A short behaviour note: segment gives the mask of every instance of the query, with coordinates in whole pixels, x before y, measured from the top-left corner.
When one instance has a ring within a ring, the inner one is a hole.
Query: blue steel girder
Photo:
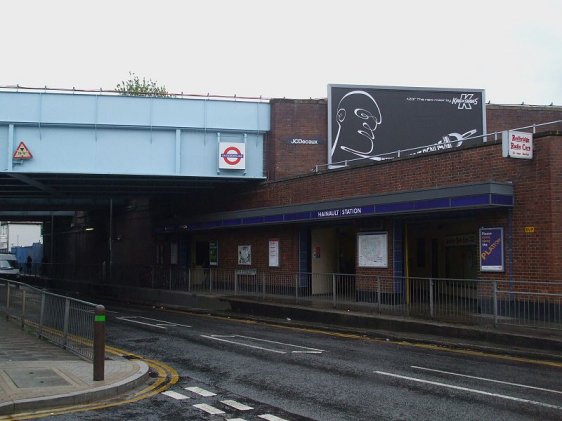
[[[130,179],[160,177],[178,180],[185,178],[199,180],[260,180],[264,178],[263,157],[264,134],[270,130],[270,103],[258,101],[253,102],[206,99],[161,98],[106,95],[23,92],[0,92],[0,174],[23,174],[35,188],[41,190],[37,176],[42,175],[47,179],[51,176],[118,176]],[[219,167],[219,141],[245,144],[245,169],[224,169]],[[12,159],[22,141],[31,155],[31,159]],[[50,186],[45,182],[43,192],[49,192]]]
[[[264,134],[270,130],[270,103],[203,99],[157,98],[91,94],[69,94],[38,92],[0,92],[0,208],[14,210],[82,209],[102,207],[111,199],[135,196],[151,196],[197,194],[200,190],[213,189],[219,185],[257,182],[264,179],[263,156]],[[220,169],[219,141],[245,145],[245,169]],[[14,159],[14,155],[23,143],[27,159]]]

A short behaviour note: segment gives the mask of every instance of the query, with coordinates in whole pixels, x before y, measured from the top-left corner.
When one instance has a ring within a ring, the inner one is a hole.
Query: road
[[[403,344],[356,335],[325,332],[156,309],[110,308],[108,320],[108,343],[146,358],[162,361],[177,370],[180,379],[169,391],[138,402],[100,410],[50,417],[54,420],[90,420],[113,419],[166,420],[230,419],[259,420],[354,420],[397,419],[497,420],[562,419],[562,363],[549,365],[542,362],[497,355],[488,355],[462,350],[448,350],[421,344]]]

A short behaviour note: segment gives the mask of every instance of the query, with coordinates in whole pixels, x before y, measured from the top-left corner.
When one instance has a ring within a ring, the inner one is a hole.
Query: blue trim
[[[243,224],[243,220],[241,218],[238,218],[234,219],[228,219],[223,221],[222,225],[225,226],[236,226],[241,225]]]
[[[203,230],[224,227],[247,226],[254,225],[284,223],[304,221],[312,221],[346,219],[380,215],[414,213],[434,211],[501,207],[512,207],[514,202],[513,195],[491,193],[479,193],[437,198],[399,201],[387,203],[326,208],[317,203],[318,208],[314,209],[312,205],[308,205],[310,210],[295,212],[274,213],[269,215],[247,216],[240,216],[241,212],[237,212],[237,218],[222,219],[218,214],[216,220],[197,222],[181,226],[190,230]],[[181,230],[176,226],[157,227],[157,232],[167,232]],[[276,212],[273,208],[270,212]]]
[[[451,198],[451,207],[462,207],[467,206],[486,205],[490,203],[490,194],[483,194],[481,195],[469,196],[463,197],[459,197]]]
[[[495,205],[513,206],[514,205],[514,201],[513,196],[510,196],[498,194],[491,194],[492,198],[491,199],[491,203]]]
[[[265,218],[261,216],[257,216],[259,217],[252,217],[244,218],[242,219],[242,223],[245,225],[260,224],[265,223]]]

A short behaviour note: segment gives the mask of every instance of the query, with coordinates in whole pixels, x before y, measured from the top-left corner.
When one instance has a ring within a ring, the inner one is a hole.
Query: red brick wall
[[[272,180],[285,178],[297,175],[309,173],[317,165],[327,163],[327,100],[292,100],[276,99],[271,101],[271,131],[266,141],[265,147],[267,160],[266,166],[268,173],[268,178]],[[292,138],[319,140],[319,144],[315,145],[307,144],[291,144],[287,141]]]
[[[298,271],[298,252],[299,248],[298,239],[298,230],[293,226],[275,226],[271,227],[266,227],[242,229],[221,230],[194,237],[209,240],[218,240],[219,268],[238,269],[242,270],[250,268],[255,269],[266,270],[271,273],[280,272],[294,272]],[[279,257],[279,267],[269,267],[269,259],[268,242],[272,239],[278,239],[280,252]],[[237,250],[240,245],[251,245],[251,265],[247,266],[238,264]]]
[[[562,155],[560,148],[562,139],[559,135],[535,139],[534,160],[527,160],[502,158],[501,143],[469,149],[435,155],[418,157],[389,163],[375,163],[360,167],[336,170],[264,183],[240,195],[230,198],[230,206],[221,210],[234,210],[310,203],[336,199],[426,189],[484,182],[510,182],[514,185],[515,204],[513,211],[513,250],[514,254],[513,269],[516,277],[531,279],[562,279],[561,267],[562,255],[560,222],[562,193]],[[508,227],[507,213],[502,217],[495,216],[488,223]],[[525,233],[525,227],[534,227],[534,234]]]
[[[490,104],[486,106],[487,133],[489,133],[529,126],[535,124],[546,123],[562,119],[562,108],[558,106],[535,106],[515,105],[511,106],[505,105],[494,105]],[[558,124],[537,127],[537,132],[551,131],[556,130],[562,130],[562,123],[556,123]]]
[[[535,138],[534,160],[510,159],[502,157],[501,139],[489,138],[487,146],[382,163],[368,163],[364,166],[312,173],[311,169],[326,162],[327,148],[327,105],[325,101],[311,100],[274,100],[272,104],[272,130],[267,140],[266,150],[269,172],[268,181],[250,187],[246,186],[222,192],[200,201],[215,211],[224,211],[311,203],[337,199],[435,188],[483,182],[508,182],[513,184],[515,201],[510,224],[507,210],[480,213],[478,219],[484,226],[504,226],[506,247],[513,247],[513,271],[502,274],[482,274],[482,278],[505,278],[511,275],[518,279],[562,279],[562,138],[560,134]],[[561,107],[539,107],[487,105],[487,128],[491,132],[562,119]],[[278,234],[262,229],[235,230],[223,233],[226,249],[250,241],[262,241],[263,247],[255,247],[256,265],[267,266],[267,237],[272,236],[284,239],[293,250],[287,263],[288,270],[296,270],[298,244],[294,244],[297,236],[294,228],[285,226]],[[287,138],[318,138],[325,142],[320,145],[288,145]],[[540,131],[562,129],[562,124],[538,129]],[[393,273],[391,268],[381,271],[381,275]],[[534,233],[525,232],[525,227],[533,227]]]

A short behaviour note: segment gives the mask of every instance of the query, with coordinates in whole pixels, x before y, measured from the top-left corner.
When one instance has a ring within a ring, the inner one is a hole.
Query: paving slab
[[[51,343],[24,332],[18,325],[2,318],[0,324],[0,414],[9,414],[43,408],[93,402],[117,395],[138,386],[147,380],[149,368],[144,362],[117,357],[106,359],[104,381],[93,381],[93,364]]]

